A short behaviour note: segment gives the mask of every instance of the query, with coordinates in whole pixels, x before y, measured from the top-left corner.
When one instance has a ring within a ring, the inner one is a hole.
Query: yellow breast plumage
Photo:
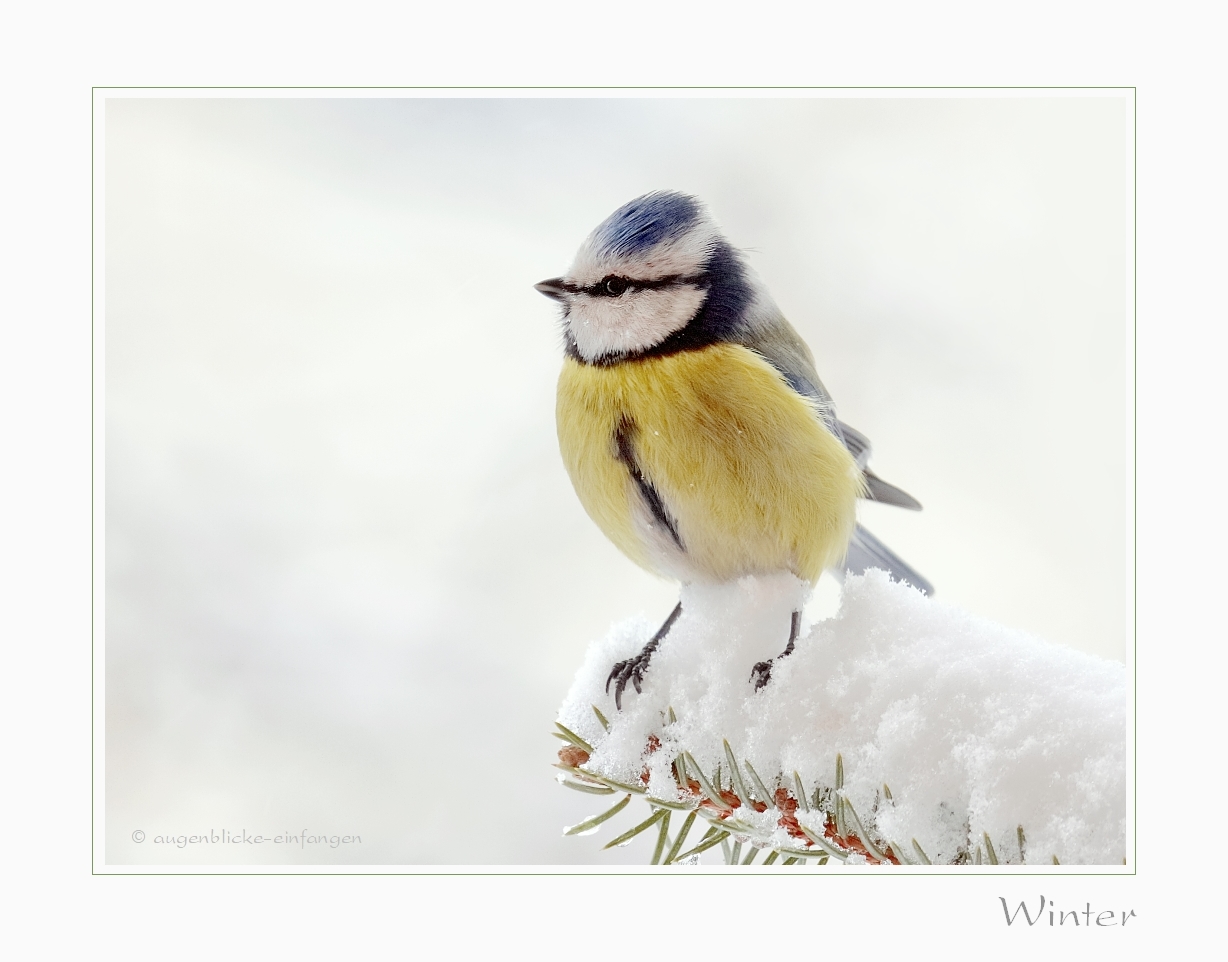
[[[602,366],[567,358],[558,384],[557,423],[562,457],[583,506],[608,537],[636,563],[666,577],[723,581],[750,573],[788,569],[810,582],[843,556],[855,524],[855,504],[864,484],[849,450],[822,424],[812,408],[763,357],[743,346],[724,341],[701,348]]]

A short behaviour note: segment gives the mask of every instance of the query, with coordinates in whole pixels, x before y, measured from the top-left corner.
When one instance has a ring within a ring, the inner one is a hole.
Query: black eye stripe
[[[645,290],[657,290],[685,286],[706,286],[706,277],[702,275],[673,275],[651,280],[643,280],[623,277],[619,275],[611,275],[594,284],[584,287],[571,287],[571,292],[587,294],[596,297],[617,297],[626,292]]]

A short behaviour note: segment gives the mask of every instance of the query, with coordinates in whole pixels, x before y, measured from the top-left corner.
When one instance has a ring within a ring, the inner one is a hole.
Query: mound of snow
[[[723,739],[774,789],[773,779],[799,772],[809,793],[834,784],[836,753],[843,755],[845,795],[884,839],[917,840],[936,864],[953,861],[987,832],[1001,862],[1047,863],[1054,855],[1064,864],[1122,864],[1126,833],[1126,752],[1128,681],[1125,666],[1040,640],[948,606],[873,570],[846,579],[838,614],[803,630],[791,655],[775,663],[770,684],[756,692],[749,679],[753,664],[779,654],[788,639],[791,612],[803,607],[807,586],[790,575],[745,578],[733,584],[683,587],[683,613],[654,656],[639,694],[628,688],[620,713],[603,687],[613,664],[638,652],[658,626],[639,618],[620,624],[590,647],[558,717],[595,747],[585,767],[622,781],[635,781],[647,770],[651,795],[679,798],[669,765],[681,750],[689,751],[710,776],[725,759]],[[592,712],[594,704],[611,720],[608,734]],[[660,750],[646,753],[650,734],[660,739]],[[1017,827],[1025,829],[1026,851],[1020,852]],[[678,722],[665,724],[671,707]]]

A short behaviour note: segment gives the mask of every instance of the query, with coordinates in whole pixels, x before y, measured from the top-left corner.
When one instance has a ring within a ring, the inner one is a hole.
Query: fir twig
[[[914,836],[911,855],[896,841],[873,836],[875,816],[882,804],[894,804],[893,793],[884,781],[864,822],[844,789],[843,754],[836,754],[834,789],[820,783],[811,797],[798,770],[791,771],[796,804],[784,805],[782,814],[767,823],[750,824],[737,816],[769,809],[779,811],[776,791],[770,790],[750,761],[744,758],[745,776],[728,740],[723,739],[724,757],[710,780],[691,752],[680,750],[669,767],[684,801],[654,797],[642,783],[628,784],[574,764],[577,749],[592,755],[592,745],[558,721],[554,736],[574,747],[561,749],[558,767],[564,774],[556,779],[574,791],[599,795],[626,793],[611,809],[564,830],[566,835],[587,834],[626,808],[633,794],[644,796],[651,809],[650,816],[606,845],[606,849],[625,844],[655,824],[659,826],[650,864],[668,865],[690,859],[719,844],[727,865],[752,865],[762,851],[768,853],[761,864],[806,864],[810,858],[825,866],[832,857],[845,862],[852,853],[863,851],[877,863],[912,865],[933,863]],[[984,830],[980,841],[965,840],[952,860],[952,864],[1000,864],[991,836]],[[692,826],[700,815],[711,824],[699,843],[680,854]],[[809,849],[778,843],[777,827],[810,841]],[[816,812],[824,819],[822,830],[811,830],[796,816]],[[676,838],[670,841],[669,829],[673,810],[687,813]],[[1021,863],[1026,861],[1026,839],[1022,824],[1016,828]],[[612,725],[595,704],[592,711],[607,733]],[[650,736],[650,752],[661,746],[656,736]],[[781,773],[772,777],[774,784],[789,784]],[[671,706],[667,724],[678,722]],[[723,770],[729,771],[728,786],[722,776]],[[693,776],[702,794],[695,795]],[[834,830],[834,841],[826,838]]]

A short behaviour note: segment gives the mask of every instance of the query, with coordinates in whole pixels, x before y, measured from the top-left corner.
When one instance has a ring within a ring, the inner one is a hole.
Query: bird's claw
[[[611,681],[616,681],[615,688],[615,701],[617,710],[621,711],[621,696],[630,681],[637,693],[643,693],[641,685],[643,674],[647,666],[649,659],[645,652],[634,657],[619,662],[614,665],[606,681],[605,690],[608,695]]]
[[[782,653],[775,658],[758,662],[753,666],[750,679],[754,685],[754,691],[758,691],[770,681],[773,663],[778,659],[788,657],[794,650],[796,640],[799,634],[801,622],[801,611],[793,611],[791,618],[791,628],[788,642]]]
[[[615,701],[617,710],[621,711],[621,696],[627,685],[628,681],[632,683],[637,693],[642,693],[641,682],[653,654],[681,613],[682,607],[680,601],[670,615],[638,655],[615,664],[607,678],[604,692],[609,693],[610,682],[617,679],[615,690]]]

